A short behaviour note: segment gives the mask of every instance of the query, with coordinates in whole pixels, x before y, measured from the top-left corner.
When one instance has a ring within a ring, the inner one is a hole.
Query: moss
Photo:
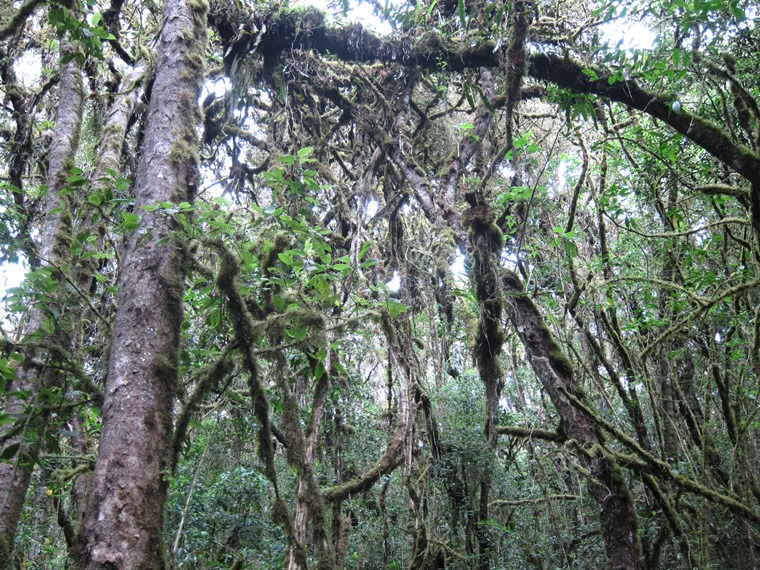
[[[293,322],[297,322],[311,328],[315,328],[321,330],[325,329],[326,323],[324,317],[322,314],[305,306],[298,306],[287,311],[287,315]]]
[[[143,45],[140,47],[139,54],[139,58],[143,59],[147,62],[149,62],[151,66],[155,61],[156,56],[156,52]]]
[[[296,12],[299,17],[299,27],[301,31],[306,32],[325,27],[326,18],[324,12],[313,6],[306,5]]]
[[[202,72],[205,70],[207,62],[203,54],[195,51],[186,54],[186,64],[190,67],[192,71],[198,72]],[[188,78],[194,79],[198,75],[192,75]]]
[[[471,228],[477,233],[488,235],[490,226],[494,224],[494,216],[487,204],[478,201],[471,201],[471,207],[465,213],[463,217],[463,225],[467,228]],[[471,200],[475,200],[469,195],[464,197]]]
[[[573,373],[573,366],[569,359],[567,358],[559,347],[551,337],[549,337],[548,344],[548,357],[552,366],[559,369],[562,374],[566,376],[571,376]],[[548,328],[543,322],[541,328],[545,330],[545,334],[550,335]]]
[[[11,550],[10,545],[8,541],[4,535],[0,535],[0,560],[4,560],[9,561],[11,560]]]
[[[205,15],[209,9],[209,3],[205,0],[187,0],[187,4],[193,12],[199,15]]]
[[[325,25],[325,14],[319,9],[313,6],[307,4],[302,6],[289,7],[282,10],[279,15],[283,23],[288,23],[297,27],[302,30],[308,31]]]
[[[103,132],[103,136],[112,135],[116,136],[121,135],[123,129],[118,125],[113,123],[109,123],[104,126]]]
[[[437,54],[441,51],[445,49],[444,38],[438,33],[434,31],[429,31],[424,33],[415,43],[413,55],[417,57],[426,59],[433,55]]]
[[[304,464],[306,460],[305,456],[304,439],[300,429],[300,412],[298,404],[296,400],[287,388],[287,384],[290,380],[286,378],[281,378],[280,382],[286,384],[283,396],[283,402],[281,428],[288,443],[286,454],[288,463],[298,471],[300,476]],[[301,493],[305,495],[308,491],[305,488]]]
[[[488,226],[487,233],[488,242],[492,252],[497,253],[501,252],[503,248],[504,238],[503,233],[499,227],[494,223],[492,223]]]
[[[264,258],[262,261],[262,272],[265,273],[276,263],[279,253],[283,252],[291,246],[292,242],[292,237],[287,233],[279,230],[275,235],[273,240],[267,244],[268,248],[264,254]]]
[[[163,354],[160,354],[155,356],[152,363],[153,369],[158,377],[164,381],[171,394],[174,395],[178,389],[178,364],[175,359]]]
[[[188,141],[195,141],[195,135],[191,133],[190,137],[185,138],[185,137],[180,138],[174,146],[169,157],[171,162],[176,165],[184,165],[190,163],[194,166],[200,163],[200,159],[198,151],[195,147],[196,146]]]

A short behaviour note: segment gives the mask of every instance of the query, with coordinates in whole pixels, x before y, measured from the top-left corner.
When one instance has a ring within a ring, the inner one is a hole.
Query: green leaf
[[[460,23],[462,28],[466,28],[467,26],[466,14],[464,0],[458,0],[458,12]]]
[[[84,186],[84,185],[88,184],[88,180],[82,176],[76,175],[67,178],[66,182],[67,186],[74,187]]]
[[[292,337],[295,341],[300,342],[306,338],[307,334],[307,329],[304,325],[299,323],[293,328],[288,330],[287,334]]]
[[[91,205],[95,206],[99,206],[103,203],[101,194],[98,192],[97,192],[90,194],[88,197],[88,203]]]
[[[372,245],[371,242],[367,241],[362,246],[358,256],[358,261],[362,261],[365,256],[369,250],[370,250]]]
[[[407,311],[407,307],[402,303],[396,299],[390,298],[387,303],[386,307],[391,318],[394,319],[398,318],[400,315]]]
[[[123,231],[134,231],[139,228],[140,220],[140,216],[136,214],[129,212],[122,212],[121,214],[122,220],[121,227]]]
[[[0,461],[8,462],[10,460],[16,455],[20,448],[20,443],[14,443],[5,448],[0,455]]]
[[[427,10],[425,16],[425,22],[429,19],[431,14],[438,2],[438,0],[434,0],[430,5]],[[418,3],[418,6],[422,4]]]
[[[599,78],[598,74],[594,69],[588,68],[583,68],[582,73],[588,77],[593,81],[597,81]]]

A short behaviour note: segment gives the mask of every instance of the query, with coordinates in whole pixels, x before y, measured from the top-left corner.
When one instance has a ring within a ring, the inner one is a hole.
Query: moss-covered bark
[[[226,55],[225,62],[228,68],[255,42],[271,60],[284,50],[306,48],[334,55],[343,61],[399,63],[411,68],[418,67],[433,71],[445,64],[452,72],[482,68],[502,68],[501,53],[495,41],[485,39],[477,42],[452,40],[432,30],[412,39],[379,38],[360,26],[351,25],[339,27],[320,25],[304,29],[304,20],[311,21],[312,16],[294,12],[277,14],[267,24],[266,32],[259,36],[252,27],[247,34],[230,25],[220,27]],[[524,61],[526,75],[574,92],[591,94],[630,106],[668,125],[717,158],[753,184],[752,217],[756,232],[760,231],[760,157],[754,150],[733,140],[728,132],[701,116],[683,109],[677,113],[671,109],[673,95],[650,92],[631,80],[609,82],[609,75],[600,70],[594,70],[599,79],[592,79],[593,74],[583,73],[589,67],[566,56],[550,53],[526,54],[518,42],[510,45],[510,56]],[[533,9],[528,2],[518,2],[527,12]],[[244,26],[253,26],[253,17]]]
[[[198,165],[192,152],[181,161],[172,160],[175,148],[196,147],[200,113],[197,101],[203,75],[202,62],[206,47],[206,8],[202,3],[171,0],[166,3],[157,64],[135,184],[135,211],[141,215],[140,228],[129,239],[120,273],[118,310],[113,325],[103,412],[103,425],[99,454],[92,480],[92,486],[78,544],[77,565],[81,568],[165,568],[163,527],[168,475],[171,468],[172,416],[178,369],[178,355],[186,259],[171,219],[161,210],[146,212],[142,206],[163,202],[192,201]]]
[[[576,443],[581,451],[581,459],[589,471],[589,490],[597,505],[607,553],[611,568],[617,570],[641,568],[642,560],[638,532],[637,516],[622,471],[603,447],[603,441],[594,418],[575,403],[584,401],[584,396],[575,383],[573,366],[563,354],[537,307],[525,293],[519,277],[511,270],[502,269],[502,282],[506,295],[507,315],[527,349],[529,361],[556,408],[561,419],[563,432]]]
[[[48,170],[48,192],[45,203],[45,220],[42,232],[40,255],[43,266],[52,268],[51,279],[57,283],[57,290],[52,294],[53,302],[31,307],[26,336],[35,346],[46,346],[51,349],[43,352],[32,346],[18,370],[16,379],[9,388],[15,392],[27,391],[33,398],[27,400],[11,396],[5,402],[3,413],[21,416],[27,407],[37,405],[36,396],[42,387],[52,387],[60,382],[60,368],[54,365],[66,357],[64,347],[68,347],[71,337],[71,311],[64,310],[66,303],[65,283],[71,261],[71,225],[72,205],[70,196],[61,196],[79,144],[84,98],[84,87],[80,68],[75,62],[62,65],[60,74],[59,103],[56,115],[56,129],[51,147]],[[4,446],[20,445],[12,463],[0,462],[0,567],[11,562],[10,551],[28,487],[35,459],[40,449],[39,443],[45,432],[49,411],[29,416],[34,425],[27,423],[11,437],[4,441]],[[28,429],[36,429],[36,436],[29,438],[24,437]],[[64,42],[60,54],[65,55],[72,46]],[[11,425],[2,434],[7,435],[17,427]],[[50,316],[57,313],[60,317],[54,320]]]

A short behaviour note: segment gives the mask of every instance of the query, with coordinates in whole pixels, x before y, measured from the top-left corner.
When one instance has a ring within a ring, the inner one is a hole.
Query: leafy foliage
[[[131,90],[151,97],[144,84],[123,87],[124,68],[153,58],[144,48],[160,33],[161,15],[154,4],[54,6],[4,40],[0,73],[7,105],[0,109],[0,262],[31,264],[23,286],[6,291],[0,358],[0,462],[9,467],[36,464],[12,555],[41,567],[62,567],[77,528],[83,483],[96,457],[113,322],[126,242],[151,238],[150,219],[168,220],[185,265],[184,311],[175,396],[174,470],[168,474],[165,546],[175,568],[282,567],[286,563],[343,568],[472,568],[590,568],[607,566],[612,542],[595,498],[593,468],[607,460],[631,507],[638,536],[631,548],[642,568],[740,567],[757,557],[759,320],[757,267],[760,220],[751,165],[759,163],[758,28],[752,5],[736,1],[526,3],[434,0],[403,5],[372,5],[394,32],[381,40],[369,26],[337,25],[316,11],[271,4],[211,4],[208,77],[203,96],[202,148],[173,150],[175,160],[200,163],[197,177],[179,199],[136,206],[133,192],[147,118],[142,105],[123,106]],[[76,47],[62,59],[85,68],[91,82],[80,151],[55,194],[45,186],[46,140],[60,104],[44,75],[28,86],[16,76],[25,51],[52,70],[57,38]],[[46,218],[66,217],[66,263],[53,265],[38,257]],[[530,23],[519,101],[505,96],[521,17]],[[655,37],[652,45],[633,48],[613,35],[639,22]],[[107,162],[109,118],[126,115],[116,162]],[[62,328],[72,334],[65,347],[54,342]]]

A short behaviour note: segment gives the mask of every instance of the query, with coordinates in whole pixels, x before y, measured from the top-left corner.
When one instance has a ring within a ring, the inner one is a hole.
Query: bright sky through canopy
[[[616,20],[602,27],[605,38],[613,45],[620,41],[620,48],[628,50],[637,49],[652,49],[657,35],[642,22]],[[358,22],[376,34],[387,35],[391,33],[391,26],[373,13],[373,8],[369,3],[350,1],[350,7],[344,19],[350,22]],[[20,264],[5,264],[0,267],[0,299],[7,289],[19,286],[23,280],[26,269]],[[21,62],[22,68],[17,70],[25,83],[32,83],[38,80],[40,72],[40,62],[30,58],[22,58]],[[296,0],[290,3],[293,7],[310,5],[329,13],[328,0]],[[222,80],[213,85],[220,97],[229,86]],[[458,273],[463,272],[463,267],[454,270]],[[203,98],[208,92],[204,91]]]

